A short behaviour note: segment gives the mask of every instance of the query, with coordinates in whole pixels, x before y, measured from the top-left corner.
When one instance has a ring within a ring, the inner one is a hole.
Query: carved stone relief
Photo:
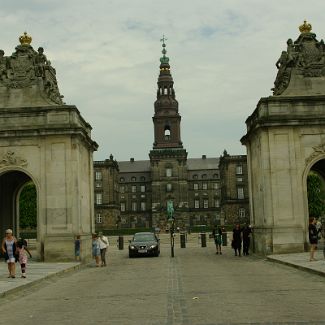
[[[12,166],[12,165],[16,166],[20,166],[24,167],[28,165],[28,164],[27,160],[20,157],[15,154],[15,152],[11,151],[7,151],[0,159],[0,165],[1,167],[6,166]]]
[[[321,145],[313,147],[314,152],[305,160],[307,164],[308,164],[317,157],[321,155],[325,155],[325,144],[321,144]]]
[[[63,104],[62,100],[63,96],[60,95],[56,78],[56,71],[51,65],[51,63],[44,54],[44,49],[40,46],[37,53],[33,48],[28,42],[22,40],[21,38],[28,38],[27,34],[26,34],[20,38],[21,44],[15,48],[16,51],[10,56],[4,56],[4,51],[0,49],[0,87],[4,87],[17,89],[29,87],[35,85],[39,85],[43,96],[44,96],[52,102],[59,105]]]

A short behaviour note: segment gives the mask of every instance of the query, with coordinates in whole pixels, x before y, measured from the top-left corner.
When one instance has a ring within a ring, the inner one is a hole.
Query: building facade
[[[153,147],[149,154],[149,160],[136,161],[132,158],[128,161],[115,162],[112,157],[108,160],[94,162],[94,168],[96,229],[108,229],[113,227],[134,228],[142,227],[146,228],[157,227],[163,229],[168,228],[167,219],[167,202],[173,203],[176,226],[185,229],[201,225],[211,225],[226,222],[231,223],[248,218],[247,171],[246,156],[231,156],[226,153],[219,158],[209,158],[204,155],[200,158],[187,158],[188,154],[181,141],[181,116],[179,112],[174,87],[174,83],[170,69],[169,59],[166,55],[166,46],[163,42],[163,55],[160,59],[160,70],[158,80],[157,98],[154,104],[154,114],[153,118],[154,132],[154,140]],[[242,174],[236,174],[239,170],[240,165]],[[239,186],[240,175],[242,179]],[[96,175],[101,178],[96,180]]]

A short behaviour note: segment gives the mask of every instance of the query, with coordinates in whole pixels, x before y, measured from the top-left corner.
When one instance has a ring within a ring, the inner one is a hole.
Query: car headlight
[[[131,248],[129,249],[133,249],[131,250],[135,249],[135,246],[133,245],[128,246]]]
[[[152,245],[151,244],[150,249],[153,249],[157,247],[157,245]]]

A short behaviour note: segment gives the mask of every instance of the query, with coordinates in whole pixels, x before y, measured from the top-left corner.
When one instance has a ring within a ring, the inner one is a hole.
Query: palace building
[[[188,154],[181,139],[181,119],[175,94],[174,83],[170,69],[169,59],[166,55],[166,45],[163,38],[163,55],[160,59],[160,70],[158,80],[157,98],[154,104],[154,140],[153,147],[149,154],[149,159],[136,161],[133,157],[128,161],[116,161],[111,154],[109,159],[94,162],[94,178],[96,230],[109,229],[120,227],[125,228],[152,227],[167,228],[167,220],[166,212],[168,200],[173,202],[175,221],[177,226],[181,228],[187,228],[200,225],[209,225],[239,222],[243,223],[249,220],[247,173],[246,155],[239,155],[231,156],[225,150],[221,157],[215,157],[187,158]]]

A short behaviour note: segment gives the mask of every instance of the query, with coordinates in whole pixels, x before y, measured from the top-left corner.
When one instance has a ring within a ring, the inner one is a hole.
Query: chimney
[[[202,159],[206,159],[206,155],[202,155]]]
[[[134,158],[130,158],[130,162],[133,163],[134,162]]]

